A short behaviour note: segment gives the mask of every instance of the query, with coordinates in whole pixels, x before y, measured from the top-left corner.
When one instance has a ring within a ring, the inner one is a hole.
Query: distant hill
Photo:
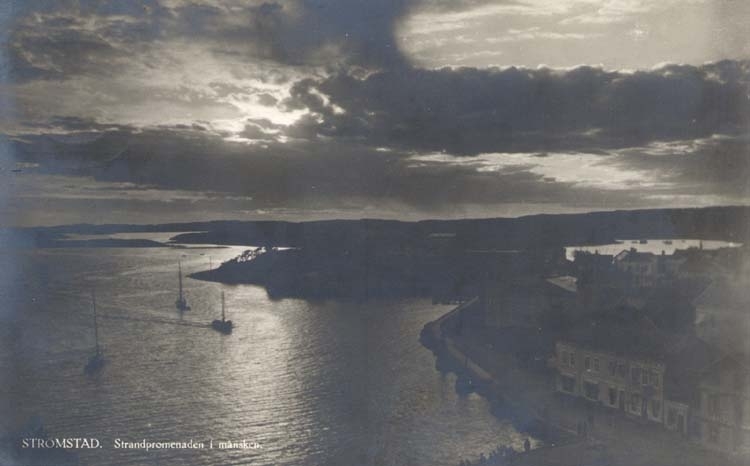
[[[413,222],[365,219],[300,222],[272,221],[222,221],[153,225],[77,225],[0,231],[0,242],[15,247],[147,247],[165,245],[144,239],[112,239],[105,236],[116,233],[175,232],[174,245],[197,244],[245,245],[256,254],[252,260],[241,257],[222,263],[218,268],[192,274],[192,278],[227,283],[251,283],[264,286],[271,296],[316,298],[339,297],[364,298],[376,296],[431,296],[435,299],[449,301],[476,295],[487,277],[568,273],[562,246],[611,243],[616,239],[643,238],[683,238],[724,240],[746,243],[749,237],[750,207],[713,207],[697,209],[669,209],[603,212],[563,215],[538,215],[516,218],[453,220],[432,220]],[[99,239],[76,240],[76,235],[100,235]]]
[[[526,249],[530,248],[609,243],[618,238],[684,238],[711,239],[744,242],[750,237],[750,207],[742,206],[618,211],[579,214],[537,215],[514,218],[451,220],[431,220],[412,222],[367,219],[300,222],[274,221],[220,221],[142,225],[119,224],[107,225],[84,224],[5,230],[0,234],[0,240],[47,247],[69,234],[108,234],[128,232],[195,232],[176,235],[173,241],[188,244],[224,244],[278,247],[325,248],[353,247],[367,240],[371,246],[395,248],[422,241],[432,233],[453,234],[460,245],[467,248]]]

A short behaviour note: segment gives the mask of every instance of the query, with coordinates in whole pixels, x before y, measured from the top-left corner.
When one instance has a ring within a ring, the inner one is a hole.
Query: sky
[[[0,3],[0,227],[86,223],[151,223],[219,219],[468,218],[623,209],[750,204],[750,2],[743,0],[146,0],[11,0]]]

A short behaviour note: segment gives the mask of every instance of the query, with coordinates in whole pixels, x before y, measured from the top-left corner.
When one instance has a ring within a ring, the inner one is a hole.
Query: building
[[[715,347],[692,335],[686,335],[676,339],[670,346],[665,357],[665,412],[664,425],[666,429],[678,432],[685,436],[700,437],[700,426],[694,414],[698,412],[701,405],[699,387],[704,371],[723,356]]]
[[[732,438],[729,432],[744,440],[746,426],[750,430],[750,398],[745,399],[745,392],[737,385],[731,390],[716,382],[730,380],[730,375],[716,375],[716,371],[728,371],[716,363],[723,360],[722,353],[704,341],[691,335],[674,336],[660,331],[646,318],[632,324],[593,323],[586,328],[581,328],[556,343],[555,366],[557,370],[556,391],[566,395],[584,399],[592,404],[618,412],[623,416],[635,420],[660,424],[666,429],[725,450],[730,451],[726,443]],[[741,404],[745,410],[741,414],[719,413],[716,409],[731,409]],[[740,377],[738,367],[728,370],[734,377]],[[715,396],[725,397],[720,401],[714,401]],[[734,424],[726,424],[729,418],[734,419]]]
[[[663,251],[659,255],[647,252],[639,252],[634,247],[616,255],[613,260],[614,267],[626,281],[628,285],[637,288],[649,288],[669,284],[681,279],[693,278],[685,274],[686,264],[690,259],[684,254],[679,254],[679,250],[674,255],[668,255]]]
[[[700,408],[697,415],[697,420],[699,424],[699,440],[706,447],[724,452],[743,455],[750,454],[750,395],[747,391],[750,387],[750,369],[747,364],[746,356],[733,355],[725,357],[711,365],[703,374],[699,387],[700,397]]]
[[[750,333],[750,292],[750,279],[744,278],[722,278],[711,283],[693,302],[695,309],[695,332],[699,337],[729,353],[736,352],[748,352],[747,337]]]
[[[614,258],[614,264],[616,269],[626,275],[629,279],[630,285],[637,287],[649,287],[655,285],[658,278],[658,263],[656,254],[639,252],[634,247],[629,250],[625,250],[618,254]]]
[[[611,255],[601,254],[597,252],[592,253],[585,251],[575,251],[574,255],[573,266],[576,275],[581,283],[589,283],[596,280],[600,281],[604,278],[610,276],[615,269],[613,263],[615,257]]]
[[[596,322],[592,322],[587,326],[578,328],[556,344],[555,365],[557,369],[556,391],[583,399],[609,409],[620,411],[623,415],[658,423],[663,423],[665,402],[664,387],[665,364],[660,360],[665,342],[661,340],[658,330],[651,322],[644,320],[631,325]]]
[[[737,270],[737,259],[741,254],[741,249],[735,248],[724,248],[717,250],[706,250],[692,247],[682,250],[676,250],[674,256],[682,260],[678,273],[680,278],[684,280],[699,280],[712,279],[730,274],[733,268]]]
[[[527,277],[516,277],[495,281],[487,285],[482,292],[481,297],[485,318],[485,324],[490,327],[497,328],[517,327],[536,328],[544,326],[546,319],[550,322],[559,322],[574,319],[579,309],[577,298],[576,281],[574,277],[564,276],[549,278]]]

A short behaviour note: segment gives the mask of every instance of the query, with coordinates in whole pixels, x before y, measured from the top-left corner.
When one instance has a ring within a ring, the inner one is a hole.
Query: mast
[[[183,289],[182,280],[181,265],[181,261],[178,260],[178,272],[179,292],[179,301],[182,302],[183,300]]]
[[[92,291],[92,299],[93,315],[94,321],[95,341],[95,345],[96,355],[100,355],[100,350],[98,338],[98,326],[97,322],[96,303],[95,293],[96,292]]]
[[[226,321],[225,320],[225,302],[224,291],[222,291],[221,294],[221,299],[222,317],[222,322]]]

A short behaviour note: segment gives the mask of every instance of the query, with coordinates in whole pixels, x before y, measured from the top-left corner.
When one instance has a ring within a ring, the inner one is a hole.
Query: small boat
[[[225,320],[225,300],[224,293],[222,290],[221,297],[221,303],[222,315],[221,320],[217,319],[212,321],[211,325],[213,329],[218,331],[224,334],[230,334],[233,328],[233,324],[231,320]]]
[[[102,369],[106,362],[100,347],[98,339],[98,329],[95,294],[92,291],[92,301],[94,324],[95,346],[95,352],[89,359],[87,363],[84,367],[84,372],[88,375],[94,375]]]
[[[178,261],[178,274],[179,292],[178,297],[175,303],[176,308],[181,311],[186,311],[191,309],[186,300],[183,293],[182,275],[181,268],[181,262]]]

